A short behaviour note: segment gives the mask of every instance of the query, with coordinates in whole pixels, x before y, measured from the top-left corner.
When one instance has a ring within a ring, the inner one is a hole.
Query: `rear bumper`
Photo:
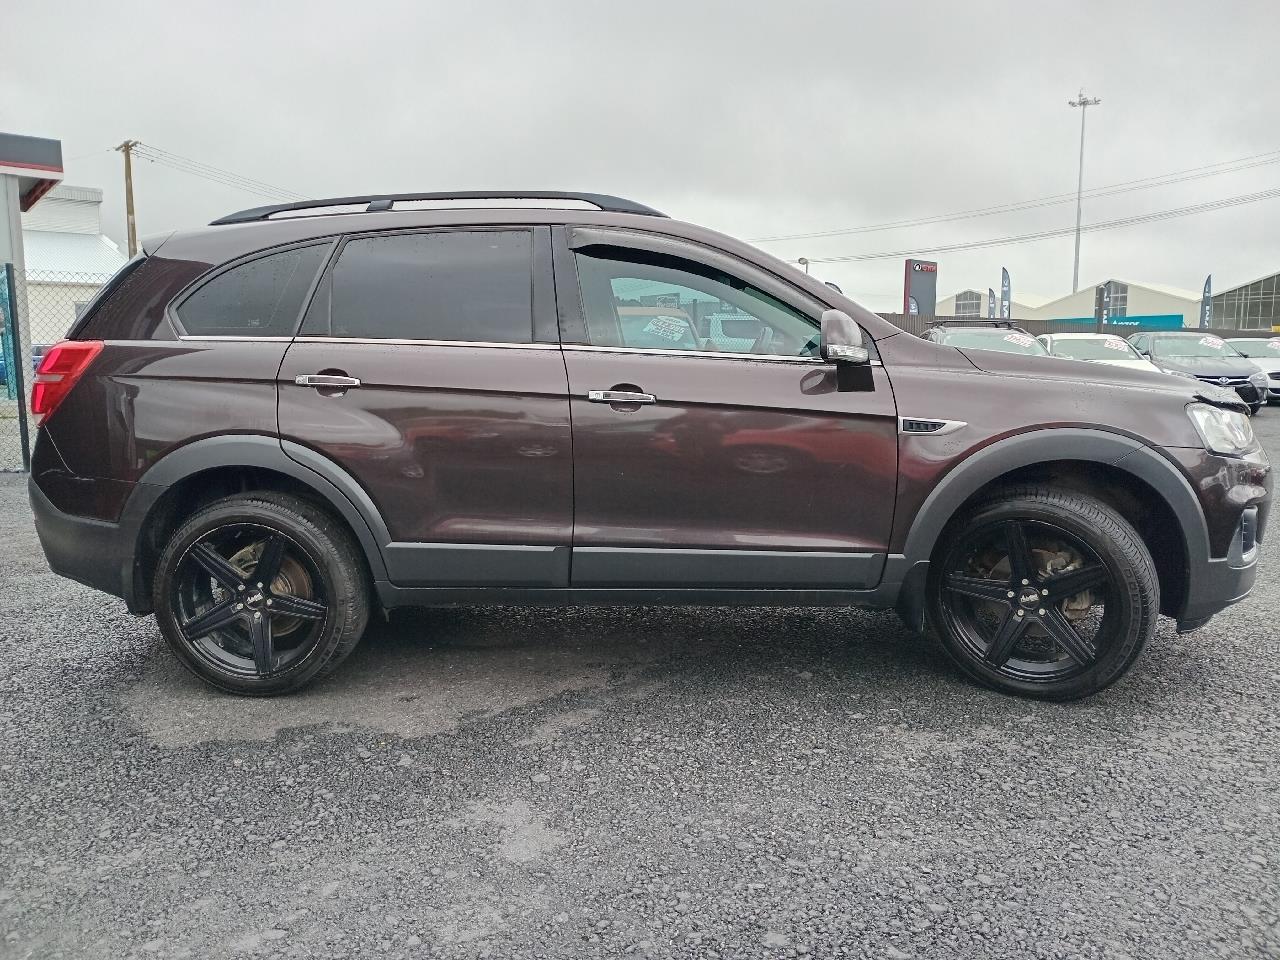
[[[136,540],[122,524],[75,516],[61,511],[49,500],[33,479],[28,482],[29,497],[40,542],[50,568],[57,574],[126,600],[131,611],[138,612],[138,605],[134,600],[134,551]]]

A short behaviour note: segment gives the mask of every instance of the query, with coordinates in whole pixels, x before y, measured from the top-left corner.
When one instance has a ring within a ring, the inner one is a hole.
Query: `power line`
[[[810,263],[836,263],[900,258],[920,253],[938,253],[977,249],[1034,242],[1073,234],[1076,227],[1071,226],[1027,234],[934,246],[914,247],[903,250],[820,258],[808,257]],[[1274,188],[1266,191],[1177,208],[1081,226],[1082,232],[1092,232],[1169,219],[1222,209],[1280,197],[1280,188]]]
[[[951,213],[862,226],[813,232],[750,238],[749,242],[762,243],[852,235],[975,218],[1063,204],[1076,200],[1073,192],[1040,198],[960,211]],[[1238,172],[1280,162],[1280,150],[1245,157],[1094,188],[1082,192],[1085,198],[1095,199],[1185,182],[1223,174]]]
[[[166,151],[148,144],[137,143],[134,150],[136,156],[206,180],[274,200],[299,200],[308,199],[304,195],[263,181],[251,178],[199,161]]]

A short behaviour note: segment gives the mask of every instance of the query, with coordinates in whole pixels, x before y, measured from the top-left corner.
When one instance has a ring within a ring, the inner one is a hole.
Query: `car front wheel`
[[[1051,700],[1073,700],[1094,694],[1117,680],[1131,667],[1154,629],[1160,606],[1158,578],[1149,552],[1134,528],[1112,508],[1090,496],[1049,488],[1011,490],[980,505],[950,527],[930,566],[928,621],[944,649],[965,674],[985,685],[1012,694]]]
[[[368,620],[369,591],[358,547],[345,527],[322,509],[300,498],[271,491],[227,497],[200,509],[172,535],[159,560],[154,583],[154,606],[159,627],[170,648],[188,669],[216,688],[243,695],[274,695],[296,690],[331,672],[357,645]]]

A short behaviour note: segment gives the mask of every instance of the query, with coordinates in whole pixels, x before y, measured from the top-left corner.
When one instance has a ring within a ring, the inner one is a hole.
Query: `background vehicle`
[[[1225,341],[1244,357],[1248,359],[1268,375],[1269,387],[1267,398],[1270,403],[1280,403],[1280,337],[1265,338],[1230,338]]]
[[[1155,372],[1160,372],[1156,366],[1136,352],[1126,340],[1114,335],[1090,333],[1041,334],[1037,339],[1052,356]]]
[[[925,330],[921,337],[931,342],[955,347],[987,350],[1037,356],[1048,356],[1048,351],[1031,334],[1008,321],[947,321],[938,323]]]
[[[152,612],[176,657],[222,690],[261,695],[294,690],[332,670],[359,640],[371,608],[469,603],[854,604],[895,609],[913,629],[931,628],[961,671],[1001,691],[1056,700],[1086,696],[1117,680],[1136,659],[1162,613],[1189,631],[1251,590],[1270,503],[1271,473],[1240,404],[1186,380],[1113,367],[1080,392],[1078,363],[1048,357],[1033,337],[1006,327],[986,332],[1026,353],[944,345],[911,336],[818,281],[748,245],[612,196],[529,192],[549,208],[466,208],[474,193],[341,198],[249,210],[145,244],[126,281],[94,305],[41,362],[31,404],[40,421],[29,486],[39,536],[53,570],[121,597],[135,613]],[[448,199],[448,209],[396,203]],[[568,199],[597,209],[550,209]]]
[[[1257,365],[1241,356],[1235,349],[1218,337],[1198,332],[1134,334],[1128,339],[1136,351],[1146,357],[1164,372],[1191,376],[1203,382],[1234,390],[1249,408],[1251,414],[1256,414],[1266,400],[1267,390],[1267,376]]]

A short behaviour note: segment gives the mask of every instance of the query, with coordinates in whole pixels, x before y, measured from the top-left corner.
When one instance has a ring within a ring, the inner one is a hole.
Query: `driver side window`
[[[819,328],[817,322],[746,283],[710,267],[673,257],[612,247],[588,247],[575,251],[588,336],[592,345],[644,349],[682,350],[792,357],[819,357]]]

